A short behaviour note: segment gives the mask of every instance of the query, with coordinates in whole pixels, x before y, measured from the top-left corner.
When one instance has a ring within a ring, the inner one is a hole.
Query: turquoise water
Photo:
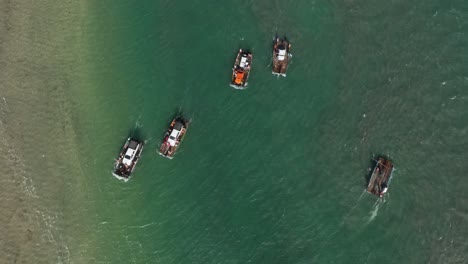
[[[291,72],[302,66],[301,75],[293,74],[285,80],[271,77],[270,46],[276,28],[270,28],[271,19],[268,13],[280,11],[277,6],[268,10],[250,5],[238,6],[213,1],[212,8],[218,10],[214,16],[207,16],[197,10],[198,4],[182,6],[170,2],[156,7],[142,7],[118,20],[99,18],[104,35],[98,36],[89,45],[104,45],[91,58],[102,56],[93,72],[103,87],[89,87],[89,94],[78,94],[81,111],[88,112],[87,119],[81,121],[83,143],[91,147],[82,150],[94,153],[86,162],[94,185],[99,182],[93,203],[100,211],[95,220],[96,236],[104,238],[97,246],[101,254],[96,260],[112,262],[118,259],[134,260],[138,263],[156,261],[162,263],[220,263],[289,261],[290,255],[301,254],[314,243],[301,233],[319,220],[313,216],[316,209],[308,207],[313,180],[313,152],[317,150],[313,125],[335,89],[339,47],[336,43],[337,37],[318,29],[325,27],[336,30],[327,15],[332,12],[327,5],[314,12],[321,15],[312,21],[305,12],[292,18],[298,22],[288,34],[291,39],[298,39]],[[123,141],[130,133],[146,140],[146,147],[133,179],[127,184],[116,181],[110,175],[112,161]],[[179,109],[192,119],[192,124],[175,160],[166,160],[156,155],[156,149],[171,118]],[[254,66],[248,90],[235,92],[228,86],[232,63],[238,48],[250,48],[254,53]],[[98,14],[107,12],[111,18],[126,8],[115,4],[112,10],[105,3],[95,9]],[[327,63],[313,67],[314,56]],[[307,260],[314,254],[310,252],[299,258]],[[332,227],[319,232],[323,234],[334,231]],[[276,30],[285,32],[286,27],[277,25]],[[294,88],[307,83],[307,90]],[[306,243],[297,249],[295,245],[301,241]],[[116,37],[112,42],[98,40]],[[301,228],[289,230],[292,224]],[[330,77],[322,81],[317,76]],[[265,21],[257,23],[258,16]],[[219,26],[220,21],[225,21],[224,26]],[[299,7],[290,7],[297,12]]]
[[[184,4],[171,1],[142,1],[137,4],[117,0],[83,4],[77,12],[74,51],[64,62],[69,76],[65,85],[67,122],[66,136],[68,170],[50,165],[49,173],[41,174],[61,199],[48,198],[43,204],[61,204],[50,210],[59,213],[53,231],[60,235],[58,251],[49,253],[53,262],[72,263],[461,263],[467,262],[467,197],[464,184],[468,123],[466,112],[468,78],[466,60],[468,5],[461,1],[446,3],[438,1],[411,2],[395,0],[390,2],[358,1],[194,1]],[[125,184],[111,176],[114,160],[128,135],[145,140],[146,146],[132,179]],[[386,155],[393,159],[396,169],[388,194],[382,201],[364,192],[373,156]],[[171,118],[180,110],[193,121],[173,161],[160,157],[156,151]],[[287,35],[292,44],[292,59],[286,79],[271,76],[271,41],[275,33]],[[250,49],[254,55],[248,89],[240,91],[229,88],[232,63],[239,48]],[[45,129],[33,137],[43,139],[47,134]],[[62,175],[57,185],[50,179]]]

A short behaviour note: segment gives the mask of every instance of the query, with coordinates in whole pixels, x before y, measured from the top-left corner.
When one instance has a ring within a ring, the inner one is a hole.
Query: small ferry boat
[[[172,159],[176,151],[184,137],[186,133],[190,121],[185,119],[181,116],[177,116],[177,117],[173,119],[167,132],[166,133],[162,143],[159,150],[159,154],[170,159]]]
[[[390,181],[392,176],[393,168],[393,162],[388,159],[381,157],[377,160],[368,184],[367,191],[379,197],[383,197],[383,195],[387,192]]]
[[[141,153],[143,149],[143,142],[132,138],[128,138],[121,151],[117,160],[116,161],[115,166],[113,171],[113,175],[117,178],[121,180],[128,181],[140,157]]]
[[[244,89],[247,87],[248,83],[248,79],[250,72],[253,54],[249,52],[241,49],[240,49],[236,58],[233,69],[232,78],[230,86],[236,89]]]
[[[274,75],[286,77],[286,73],[291,55],[290,52],[291,45],[287,39],[285,38],[281,39],[277,37],[274,41],[272,56],[272,74]]]

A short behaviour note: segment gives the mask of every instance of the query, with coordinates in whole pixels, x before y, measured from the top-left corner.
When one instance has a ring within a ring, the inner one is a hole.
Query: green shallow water
[[[182,4],[172,1],[129,3],[122,1],[105,1],[83,4],[75,11],[73,49],[63,61],[67,78],[62,95],[50,105],[64,105],[55,112],[63,113],[66,126],[52,122],[31,137],[48,144],[47,127],[58,127],[66,155],[54,154],[63,162],[51,163],[48,173],[29,175],[35,187],[39,176],[48,179],[45,190],[38,187],[37,193],[54,192],[37,203],[55,220],[38,230],[50,230],[60,246],[46,254],[53,262],[72,263],[373,263],[465,263],[468,259],[466,242],[468,211],[464,180],[468,124],[466,113],[468,78],[466,60],[468,6],[462,1],[443,3],[435,0],[426,2],[324,1],[197,1]],[[364,192],[372,157],[388,154],[394,161],[396,168],[388,195],[382,201]],[[131,135],[146,141],[142,157],[130,181],[124,184],[111,176],[114,160],[126,138]],[[163,159],[156,152],[166,128],[174,114],[180,110],[193,121],[174,160]],[[291,39],[293,57],[286,79],[271,76],[270,51],[272,38],[276,32]],[[248,90],[236,91],[228,86],[233,61],[239,48],[248,48],[255,54]],[[26,168],[33,166],[40,149],[33,148],[23,162]],[[1,118],[10,118],[4,103]],[[64,175],[53,185],[57,175]]]

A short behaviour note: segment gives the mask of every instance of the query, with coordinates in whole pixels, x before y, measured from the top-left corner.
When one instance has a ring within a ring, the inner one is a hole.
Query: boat
[[[286,73],[291,55],[290,51],[291,45],[287,39],[285,38],[281,39],[281,38],[276,37],[273,44],[272,59],[272,74],[274,75],[286,77]]]
[[[387,191],[392,177],[393,167],[394,167],[392,161],[383,157],[379,157],[374,168],[370,179],[368,184],[367,191],[368,192],[375,195],[382,198]]]
[[[129,137],[126,141],[124,145],[114,166],[113,175],[117,178],[121,180],[128,181],[140,157],[141,153],[143,149],[143,142]]]
[[[248,80],[250,72],[253,54],[249,52],[241,49],[240,49],[237,55],[236,59],[234,63],[231,81],[230,86],[236,89],[244,89],[246,88],[248,84]]]
[[[165,135],[162,143],[159,150],[159,154],[170,159],[172,159],[179,146],[185,135],[190,121],[185,119],[179,115],[179,116],[175,117],[171,123],[168,130]]]

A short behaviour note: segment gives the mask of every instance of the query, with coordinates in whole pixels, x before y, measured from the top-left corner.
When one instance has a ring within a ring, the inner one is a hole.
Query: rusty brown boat
[[[367,192],[371,193],[379,197],[383,197],[386,192],[387,192],[389,184],[391,179],[394,166],[391,160],[383,157],[379,157],[376,161],[376,164],[372,172],[372,174],[367,187]]]
[[[183,139],[186,133],[190,120],[188,120],[179,115],[178,115],[171,123],[165,135],[162,143],[159,150],[159,154],[170,159],[172,159],[175,153]]]
[[[281,39],[281,38],[276,37],[273,44],[272,59],[272,74],[274,75],[286,77],[286,74],[290,59],[292,56],[290,52],[291,45],[287,39],[285,38]]]

